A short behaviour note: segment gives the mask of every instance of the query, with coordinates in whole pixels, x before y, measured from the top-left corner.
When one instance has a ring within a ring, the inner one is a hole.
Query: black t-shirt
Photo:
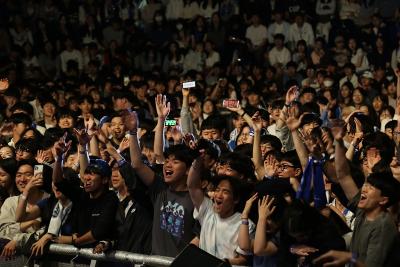
[[[91,199],[88,193],[81,190],[80,194],[76,195],[75,203],[77,203],[77,215],[74,221],[73,228],[74,232],[80,236],[90,231],[91,231],[94,238],[99,241],[102,240],[113,240],[115,236],[115,221],[117,209],[118,209],[119,201],[115,193],[111,191],[107,190],[99,197],[95,199]]]

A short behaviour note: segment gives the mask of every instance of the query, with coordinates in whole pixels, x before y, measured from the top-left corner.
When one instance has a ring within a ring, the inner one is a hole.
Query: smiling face
[[[179,185],[184,182],[186,182],[185,178],[186,178],[188,170],[187,166],[186,165],[183,161],[176,159],[174,155],[169,155],[166,159],[163,166],[163,170],[164,180],[168,185],[175,186]]]
[[[21,165],[18,169],[16,175],[16,184],[18,191],[22,193],[25,187],[30,180],[33,176],[33,167],[30,165],[24,164],[26,165]]]
[[[238,201],[234,199],[234,194],[232,186],[229,181],[230,180],[224,180],[220,181],[216,189],[215,188],[214,199],[214,203],[213,207],[215,212],[222,218],[227,218],[231,216],[234,212],[234,210],[235,206]]]
[[[74,120],[72,116],[64,116],[59,119],[59,123],[58,124],[60,128],[64,129],[68,129],[73,127],[74,125]]]
[[[358,208],[365,210],[366,212],[376,210],[374,209],[380,208],[384,206],[388,200],[388,198],[383,196],[382,197],[381,190],[380,190],[369,183],[367,181],[362,187],[360,200],[358,204]]]
[[[123,138],[125,135],[125,127],[121,117],[114,117],[111,121],[110,127],[112,136],[117,139],[119,140]]]
[[[253,144],[254,134],[250,128],[250,127],[247,126],[243,128],[239,136],[238,137],[237,141],[237,145],[246,144]]]

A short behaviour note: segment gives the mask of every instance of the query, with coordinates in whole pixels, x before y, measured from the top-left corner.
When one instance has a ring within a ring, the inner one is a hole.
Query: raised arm
[[[242,224],[241,224],[239,229],[238,244],[240,248],[244,251],[248,252],[252,252],[253,248],[253,243],[250,237],[249,230],[249,222],[248,224],[249,214],[252,206],[254,202],[258,197],[258,195],[256,192],[251,198],[246,201],[246,204],[244,209],[242,212],[241,216]]]
[[[347,159],[345,155],[346,151],[343,140],[345,129],[344,127],[333,127],[332,129],[335,140],[335,166],[337,179],[345,194],[347,199],[350,200],[354,198],[359,191],[351,175],[350,167]]]
[[[130,111],[126,110],[123,114],[123,120],[126,128],[129,132],[130,135],[129,140],[130,145],[129,147],[130,151],[131,163],[138,175],[145,185],[148,186],[152,185],[155,179],[155,173],[151,168],[144,164],[142,160],[142,156],[137,135],[137,131],[139,123],[136,112],[134,111]]]
[[[286,123],[292,134],[294,145],[295,148],[301,163],[301,165],[303,169],[304,170],[308,162],[308,151],[305,145],[301,139],[300,136],[298,129],[300,127],[301,121],[301,116],[298,120],[295,116],[295,115],[291,109],[288,109],[288,117]]]
[[[164,162],[164,155],[163,157],[164,149],[164,124],[167,117],[170,111],[170,103],[166,101],[166,96],[164,95],[158,94],[155,99],[158,121],[155,129],[154,144],[154,150],[157,162]]]
[[[204,156],[199,156],[201,157],[196,158],[192,164],[191,169],[190,167],[187,182],[189,193],[192,200],[193,204],[197,210],[199,210],[205,196],[203,190],[202,191],[201,180],[202,171],[204,168]]]
[[[255,166],[256,173],[257,177],[257,180],[262,180],[264,176],[265,172],[264,168],[263,163],[261,148],[261,136],[262,122],[258,112],[255,113],[252,118],[253,122],[254,134],[253,149],[252,156],[252,160]]]
[[[89,136],[92,136],[89,142],[89,149],[90,155],[100,157],[101,155],[100,156],[99,142],[96,134],[95,133],[95,125],[94,118],[91,114],[91,118],[90,116],[89,120],[85,121],[85,125]]]
[[[264,196],[262,200],[260,199],[258,203],[258,213],[259,217],[256,229],[254,244],[254,254],[258,256],[271,256],[277,253],[278,249],[276,245],[272,242],[268,240],[266,235],[267,231],[267,221],[276,208],[273,205],[274,198],[268,196]]]
[[[189,89],[185,88],[182,88],[182,93],[183,99],[180,116],[181,118],[181,125],[182,131],[184,135],[190,133],[196,135],[197,135],[193,122],[189,108]]]
[[[250,127],[254,128],[252,119],[249,114],[248,115],[240,104],[239,105],[237,108],[227,108],[227,109],[240,115]]]
[[[72,145],[72,141],[66,142],[65,140],[67,136],[66,132],[63,137],[58,140],[54,145],[55,157],[55,162],[53,168],[52,176],[52,180],[55,184],[56,183],[61,181],[63,177],[63,173],[62,170],[64,158],[67,153]]]
[[[78,150],[79,152],[80,177],[82,178],[86,169],[89,164],[88,144],[92,138],[93,136],[94,135],[89,135],[87,129],[82,129],[80,130],[74,129],[74,132],[79,142]]]
[[[32,220],[37,219],[40,215],[40,210],[38,206],[36,205],[32,206],[29,210],[29,211],[26,210],[29,196],[33,188],[42,186],[43,184],[43,177],[41,173],[40,173],[32,177],[24,189],[24,190],[19,199],[15,215],[15,218],[16,222],[23,222]]]
[[[280,113],[280,115],[277,121],[276,120],[276,125],[277,129],[280,129],[284,127],[286,119],[287,119],[288,107],[290,107],[291,103],[297,99],[299,95],[298,88],[297,86],[293,86],[288,89],[288,90],[285,97],[285,104]]]

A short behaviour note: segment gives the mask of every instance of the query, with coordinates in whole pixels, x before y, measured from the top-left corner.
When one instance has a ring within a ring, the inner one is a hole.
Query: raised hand
[[[59,157],[64,156],[65,156],[71,147],[72,143],[72,140],[66,143],[65,138],[66,140],[67,133],[65,133],[63,137],[62,137],[54,144],[53,148],[55,156]]]
[[[197,144],[196,145],[196,140],[195,136],[191,133],[188,133],[183,136],[183,140],[186,146],[189,147],[189,148],[194,150],[196,148]]]
[[[190,89],[188,88],[183,88],[181,85],[182,89],[182,91],[181,89],[183,97],[188,97],[190,92]]]
[[[270,155],[268,155],[264,161],[264,163],[265,175],[268,177],[272,177],[277,173],[278,167],[278,162],[274,156]]]
[[[333,137],[336,141],[339,141],[343,139],[346,134],[347,126],[346,128],[347,124],[346,125],[345,121],[336,119],[332,121],[332,125],[331,129]]]
[[[258,193],[255,193],[254,195],[249,198],[246,202],[244,209],[241,216],[243,220],[244,219],[248,219],[251,208],[255,200],[258,199]]]
[[[118,150],[121,152],[128,148],[129,148],[129,139],[125,137],[124,137],[120,143],[119,146]]]
[[[74,133],[78,140],[79,144],[83,146],[87,145],[90,141],[94,134],[89,135],[88,133],[88,129],[86,128],[79,130],[75,128],[74,129]]]
[[[179,143],[181,142],[183,137],[181,127],[178,125],[171,127],[171,135],[175,143]]]
[[[269,218],[275,210],[276,206],[273,205],[274,201],[274,198],[267,195],[268,196],[265,196],[261,199],[259,199],[258,204],[258,215],[260,219],[265,219],[265,220]]]
[[[170,111],[170,102],[167,102],[166,96],[164,95],[158,94],[155,99],[156,107],[157,114],[159,118],[163,118],[165,119],[168,115]]]
[[[252,116],[252,119],[253,125],[252,125],[255,132],[260,132],[262,129],[262,120],[260,115],[258,111]]]
[[[39,187],[43,185],[43,174],[41,173],[37,173],[31,178],[27,184],[24,189],[24,195],[27,196],[32,189],[36,187]]]
[[[286,124],[289,129],[289,130],[293,131],[297,130],[300,126],[301,124],[301,120],[303,115],[298,118],[296,117],[295,110],[294,108],[290,108],[289,110],[288,108],[288,115],[286,120]]]
[[[285,100],[285,104],[288,105],[289,105],[295,100],[299,97],[299,88],[297,86],[293,86],[289,88],[286,94]]]
[[[37,153],[36,158],[35,156],[36,161],[40,164],[46,163],[50,161],[49,157],[47,156],[44,150],[38,150]]]
[[[137,130],[139,126],[139,121],[137,115],[138,114],[134,111],[125,110],[124,112],[123,110],[122,116],[123,122],[125,126],[128,131],[137,131]]]

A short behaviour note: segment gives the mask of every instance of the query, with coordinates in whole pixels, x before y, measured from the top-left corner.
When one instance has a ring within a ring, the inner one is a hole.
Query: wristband
[[[291,104],[286,104],[285,102],[284,106],[288,108],[291,107]]]
[[[82,155],[83,155],[87,153],[87,152],[86,148],[85,150],[82,150],[78,153]]]
[[[20,195],[21,199],[26,200],[28,198],[23,194]]]
[[[136,136],[137,134],[137,130],[131,130],[133,131],[129,131],[129,135],[131,135]]]
[[[239,116],[244,117],[246,114],[246,112],[242,112],[244,113],[241,115]]]
[[[249,225],[249,223],[248,219],[242,219],[241,224],[244,225]]]
[[[124,160],[126,159],[120,159],[122,160],[118,160],[117,163],[120,168],[126,161]]]

